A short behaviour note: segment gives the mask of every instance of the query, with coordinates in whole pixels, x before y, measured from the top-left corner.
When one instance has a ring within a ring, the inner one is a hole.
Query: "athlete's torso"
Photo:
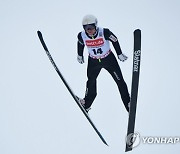
[[[84,32],[86,31],[81,32],[81,34],[84,44],[87,46],[89,54],[92,57],[97,58],[97,59],[102,57],[106,55],[110,52],[110,45],[108,40],[105,40],[104,33],[104,29],[102,28],[98,28],[98,32],[97,37],[93,39],[87,36],[88,35]]]

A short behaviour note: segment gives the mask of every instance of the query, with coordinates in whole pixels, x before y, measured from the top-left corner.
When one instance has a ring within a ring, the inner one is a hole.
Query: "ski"
[[[60,71],[55,63],[55,62],[52,57],[46,45],[41,32],[39,31],[37,31],[38,36],[43,47],[49,59],[56,71],[59,76],[68,90],[71,95],[81,110],[91,125],[95,131],[102,141],[102,142],[108,146],[107,142],[105,140],[94,124],[92,120],[90,118],[88,114],[84,108],[79,102],[77,99],[76,95],[74,93],[71,89],[69,85],[68,84]]]
[[[141,30],[137,29],[134,32],[134,43],[133,60],[133,66],[132,79],[131,96],[130,110],[129,113],[128,126],[126,140],[126,145],[125,152],[131,151],[133,148],[133,144],[135,141],[136,137],[134,132],[135,124],[136,113],[137,103],[138,92],[139,78],[140,69],[141,53]]]

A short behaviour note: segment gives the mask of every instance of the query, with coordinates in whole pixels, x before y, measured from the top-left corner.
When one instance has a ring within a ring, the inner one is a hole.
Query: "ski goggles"
[[[87,31],[88,30],[92,30],[96,28],[97,27],[93,24],[88,24],[90,25],[84,25],[83,28]]]

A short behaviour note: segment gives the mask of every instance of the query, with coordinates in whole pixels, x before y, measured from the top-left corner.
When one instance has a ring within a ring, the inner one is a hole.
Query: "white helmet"
[[[95,24],[93,25],[97,26],[97,22],[98,22],[96,17],[93,15],[88,15],[84,16],[84,17],[82,21],[82,24],[83,26],[91,24]]]

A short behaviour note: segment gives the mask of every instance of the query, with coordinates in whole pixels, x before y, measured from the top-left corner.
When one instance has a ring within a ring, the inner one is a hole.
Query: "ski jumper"
[[[96,33],[94,37],[90,37],[85,31],[83,31],[78,34],[78,54],[79,56],[83,56],[84,46],[86,46],[88,50],[89,54],[88,62],[87,73],[88,80],[86,84],[85,103],[85,108],[89,108],[92,104],[97,94],[96,80],[102,68],[106,69],[111,75],[116,83],[118,87],[123,103],[127,111],[129,111],[128,104],[130,102],[130,98],[127,86],[123,78],[123,76],[121,70],[115,57],[110,48],[109,40],[110,41],[111,41],[115,49],[117,54],[120,55],[122,52],[118,41],[116,36],[108,29],[102,28],[98,28]]]

